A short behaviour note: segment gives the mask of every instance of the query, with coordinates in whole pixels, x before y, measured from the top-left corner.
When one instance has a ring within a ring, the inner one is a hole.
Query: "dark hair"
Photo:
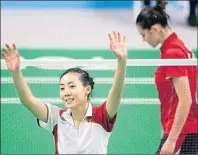
[[[90,85],[91,87],[91,91],[92,93],[92,91],[94,88],[94,83],[93,78],[89,76],[88,72],[79,68],[71,68],[67,70],[60,76],[60,80],[65,74],[70,73],[76,73],[80,74],[80,79],[83,84],[83,86],[85,86]],[[89,98],[89,97],[91,93],[90,93],[88,96],[88,100]]]
[[[168,26],[168,20],[170,20],[170,16],[165,12],[165,5],[168,3],[164,1],[166,0],[157,0],[156,2],[156,6],[152,7],[148,6],[142,9],[138,16],[136,20],[136,24],[140,26],[144,29],[146,29],[150,30],[153,25],[155,24],[159,24],[163,27],[166,28],[164,27]]]

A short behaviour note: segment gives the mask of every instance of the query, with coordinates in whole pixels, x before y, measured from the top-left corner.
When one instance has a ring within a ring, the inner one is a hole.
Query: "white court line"
[[[121,104],[159,104],[159,100],[156,98],[122,98],[121,100]],[[1,104],[21,104],[20,100],[18,99],[20,98],[1,98]],[[43,103],[50,103],[55,104],[62,103],[59,98],[37,98]],[[105,101],[107,99],[105,98],[94,98],[90,100],[92,101],[91,102],[95,104],[96,103],[101,103]]]
[[[65,69],[73,67],[82,67],[87,69],[98,70],[111,70],[116,68],[116,59],[102,59],[104,58],[96,59],[75,59],[61,58],[45,57],[38,57],[40,58],[30,59],[21,59],[21,69],[24,69],[29,66],[47,70],[52,69]],[[188,66],[197,65],[197,59],[128,59],[127,62],[127,66]],[[1,69],[3,70],[7,69],[7,67],[3,58],[1,61]]]
[[[48,77],[50,78],[46,77],[24,77],[24,78],[27,83],[36,84],[58,84],[59,82],[59,77]],[[154,84],[154,78],[150,78],[146,77],[148,78],[125,78],[125,84]],[[96,77],[98,78],[94,78],[94,82],[97,84],[112,84],[113,78],[106,78]],[[12,78],[8,77],[1,77],[1,83],[4,84],[8,84],[13,83],[13,82]]]

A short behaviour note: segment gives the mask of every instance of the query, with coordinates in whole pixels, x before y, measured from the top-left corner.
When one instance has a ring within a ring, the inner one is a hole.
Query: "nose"
[[[70,91],[65,89],[64,94],[65,97],[67,97],[71,95],[71,92]]]

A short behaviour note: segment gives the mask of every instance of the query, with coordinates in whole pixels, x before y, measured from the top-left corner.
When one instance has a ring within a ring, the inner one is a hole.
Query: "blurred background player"
[[[178,152],[181,154],[195,154],[198,150],[198,116],[197,109],[198,111],[198,106],[196,102],[196,66],[161,66],[156,69],[155,75],[155,82],[158,92],[160,102],[161,116],[161,123],[163,131],[163,136],[159,147],[156,154],[172,154]],[[158,44],[162,44],[160,49],[161,51],[161,59],[190,59],[194,58],[192,51],[185,46],[182,40],[180,40],[176,33],[172,31],[167,21],[171,18],[165,13],[165,3],[159,0],[155,7],[151,7],[149,6],[142,9],[136,20],[137,30],[138,28],[139,33],[147,43],[154,47],[158,46]]]
[[[198,25],[197,14],[196,9],[198,2],[197,0],[189,0],[189,3],[190,7],[189,5],[190,11],[189,9],[188,23],[189,25],[194,27]]]
[[[198,1],[196,0],[189,0],[189,13],[187,21],[188,25],[194,27],[198,25],[197,18],[196,8],[197,6]],[[150,2],[152,1],[149,0],[144,0],[144,5],[146,6],[150,6]],[[156,0],[157,3],[161,1],[161,3],[164,3],[165,5],[166,1],[167,0]]]

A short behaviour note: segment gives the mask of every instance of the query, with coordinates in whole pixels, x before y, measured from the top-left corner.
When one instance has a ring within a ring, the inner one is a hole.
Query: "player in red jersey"
[[[155,82],[158,92],[160,102],[161,114],[161,123],[163,131],[163,136],[159,147],[156,153],[159,154],[172,154],[178,152],[182,154],[195,154],[198,150],[198,106],[196,102],[196,66],[161,66],[156,69],[155,75]],[[153,47],[155,47],[161,43],[162,45],[160,49],[161,51],[161,59],[193,59],[194,57],[192,51],[187,48],[184,44],[182,40],[179,39],[176,33],[172,31],[168,23],[170,17],[166,14],[165,9],[164,1],[160,1],[153,7],[148,6],[142,9],[136,20],[137,29],[144,40]]]

